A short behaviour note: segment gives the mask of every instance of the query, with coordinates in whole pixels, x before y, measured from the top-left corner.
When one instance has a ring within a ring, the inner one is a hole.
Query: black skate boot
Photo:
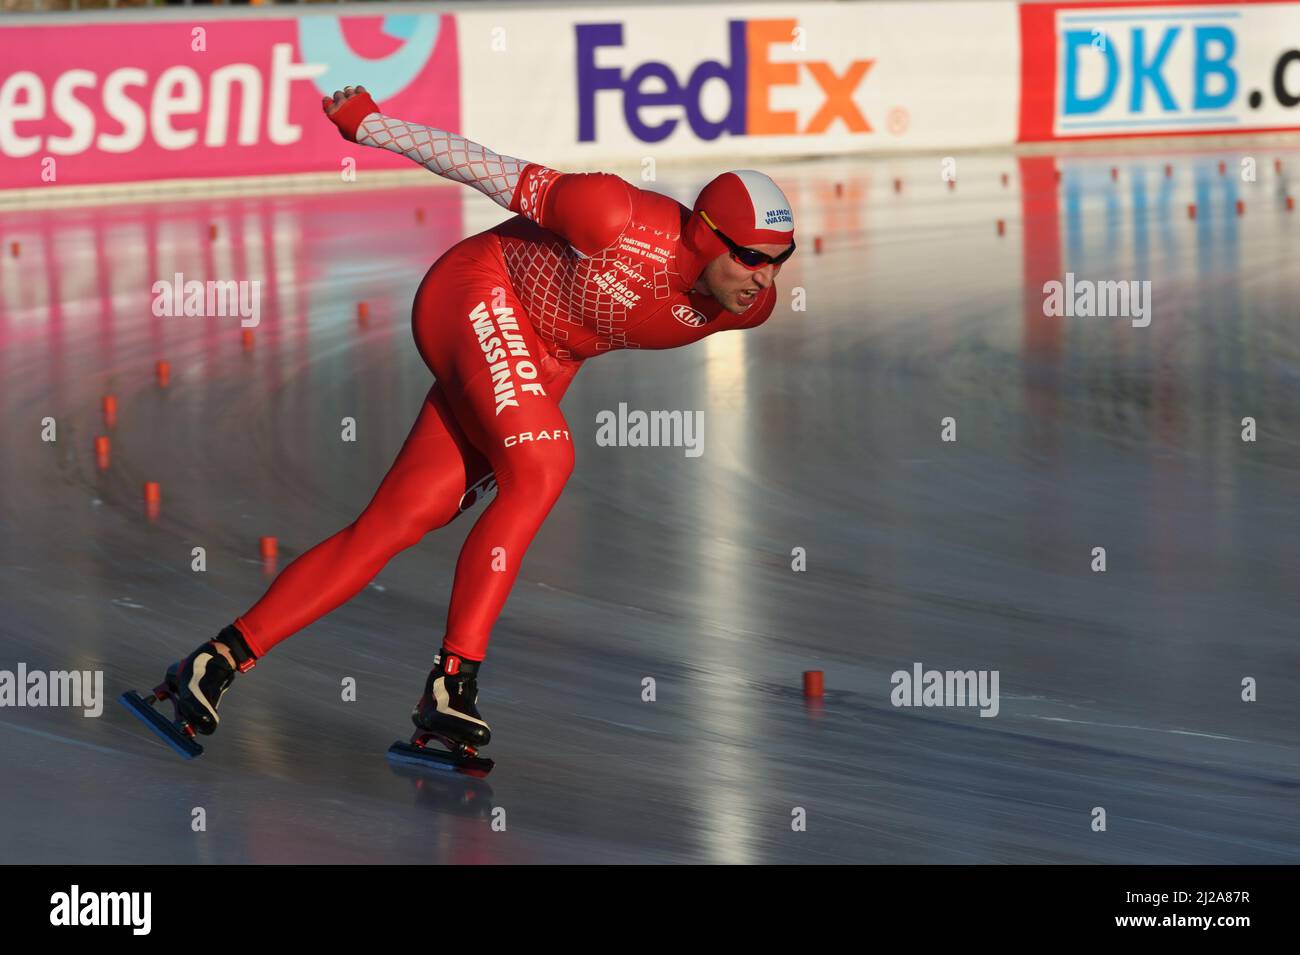
[[[202,748],[195,740],[196,733],[211,735],[219,725],[218,709],[222,698],[233,682],[237,672],[245,672],[255,665],[256,659],[237,628],[228,625],[214,640],[206,642],[184,659],[171,665],[166,672],[164,682],[154,688],[149,698],[130,690],[120,698],[121,702],[182,755],[189,759],[202,754]],[[161,700],[171,700],[174,708],[174,719],[169,721],[154,708]],[[233,669],[213,643],[220,642],[228,648],[237,665]]]
[[[476,678],[481,663],[467,660],[443,648],[435,659],[434,668],[429,675],[423,695],[412,710],[412,720],[417,728],[475,748],[485,746],[490,740],[490,730],[476,709],[478,692]]]
[[[395,743],[389,750],[390,757],[405,762],[433,763],[482,776],[493,767],[493,761],[478,755],[478,750],[490,741],[490,729],[477,710],[476,705],[478,693],[476,679],[481,662],[467,660],[443,647],[426,682],[424,693],[413,709],[411,717],[416,729],[409,744]],[[444,753],[427,747],[429,740],[437,740],[450,752]]]

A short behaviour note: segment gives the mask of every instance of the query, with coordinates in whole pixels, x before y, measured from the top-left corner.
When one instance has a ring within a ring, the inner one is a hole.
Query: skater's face
[[[720,255],[710,262],[702,274],[701,281],[706,291],[718,300],[727,311],[738,314],[747,310],[763,290],[771,286],[782,265],[769,263],[758,269],[749,269],[735,259],[728,251]],[[761,244],[748,247],[776,258],[789,248],[788,244]]]

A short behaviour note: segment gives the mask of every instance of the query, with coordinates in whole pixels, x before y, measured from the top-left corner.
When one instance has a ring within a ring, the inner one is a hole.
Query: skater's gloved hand
[[[363,120],[370,114],[380,112],[363,86],[352,87],[348,86],[341,92],[336,90],[332,97],[322,97],[322,108],[328,118],[338,127],[343,138],[351,142],[356,142],[356,132]]]

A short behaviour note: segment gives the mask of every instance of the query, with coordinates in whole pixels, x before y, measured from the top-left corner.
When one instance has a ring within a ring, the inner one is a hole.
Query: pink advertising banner
[[[340,171],[344,158],[352,155],[367,168],[401,168],[411,165],[404,157],[347,143],[321,113],[320,97],[346,85],[365,85],[385,113],[448,129],[460,128],[460,96],[455,19],[449,14],[405,14],[349,17],[314,15],[280,19],[265,18],[0,27],[0,189],[158,180]]]

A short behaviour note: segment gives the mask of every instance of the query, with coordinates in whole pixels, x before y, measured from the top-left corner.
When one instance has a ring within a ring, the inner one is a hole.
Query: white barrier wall
[[[200,8],[0,17],[0,190],[338,171],[349,160],[371,169],[408,169],[404,158],[344,144],[319,112],[320,95],[349,84],[365,84],[388,115],[454,130],[507,154],[577,169],[653,158],[764,157],[983,147],[1047,140],[1146,135],[1271,132],[1300,128],[1300,1],[1238,0],[1226,3],[1016,3],[1010,0],[914,2],[468,6],[411,4],[205,10]]]

